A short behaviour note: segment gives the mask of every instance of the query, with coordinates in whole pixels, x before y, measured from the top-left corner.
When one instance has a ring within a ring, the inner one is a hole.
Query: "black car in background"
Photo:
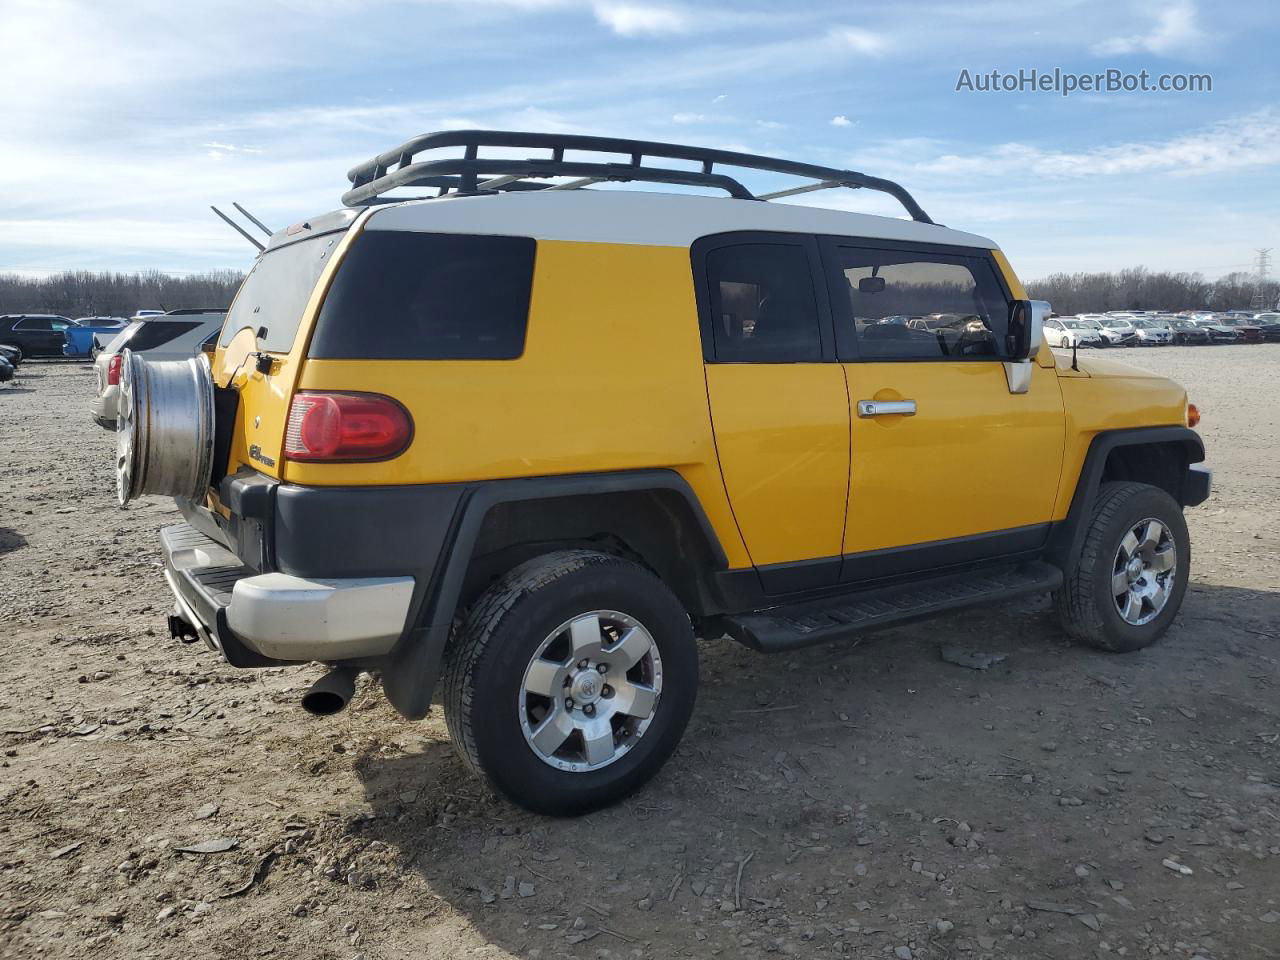
[[[1211,342],[1211,335],[1208,329],[1198,326],[1191,320],[1179,317],[1167,316],[1158,318],[1162,322],[1171,330],[1174,344],[1186,345],[1197,344],[1207,344]]]
[[[66,331],[75,325],[74,321],[62,316],[43,314],[13,314],[0,316],[0,345],[18,347],[23,357],[43,356],[62,357],[64,345],[68,342]]]

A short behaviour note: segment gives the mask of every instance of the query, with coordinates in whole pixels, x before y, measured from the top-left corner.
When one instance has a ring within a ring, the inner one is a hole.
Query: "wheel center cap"
[[[595,702],[600,696],[603,686],[603,682],[598,673],[593,669],[580,671],[575,677],[571,686],[571,696],[577,702],[585,704]]]
[[[1141,557],[1136,556],[1131,559],[1127,565],[1126,572],[1128,578],[1131,583],[1139,579],[1143,573],[1144,567]]]

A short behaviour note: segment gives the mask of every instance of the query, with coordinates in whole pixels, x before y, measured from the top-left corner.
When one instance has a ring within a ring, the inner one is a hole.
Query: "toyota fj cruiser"
[[[936,225],[900,185],[855,172],[717,150],[605,138],[466,131],[424,135],[351,170],[344,208],[277,232],[236,295],[212,360],[123,361],[117,473],[121,502],[148,492],[175,495],[187,522],[161,530],[176,638],[199,639],[237,667],[320,661],[331,667],[303,699],[314,713],[340,711],[362,671],[377,675],[391,704],[407,718],[422,718],[438,696],[460,755],[504,795],[533,810],[566,815],[615,802],[651,777],[676,747],[693,708],[699,670],[694,638],[728,635],[760,651],[784,651],[951,609],[1051,591],[1066,634],[1108,652],[1142,649],[1167,630],[1187,589],[1191,555],[1182,511],[1210,493],[1194,409],[1177,383],[1104,359],[1057,360],[1042,340],[1046,304],[1030,301],[1002,253],[989,239]],[[909,221],[764,201],[819,188],[865,188],[897,198]],[[730,197],[590,188],[611,180],[719,188]],[[802,185],[756,196],[730,170],[803,178]],[[389,190],[427,187],[438,195],[395,200]]]

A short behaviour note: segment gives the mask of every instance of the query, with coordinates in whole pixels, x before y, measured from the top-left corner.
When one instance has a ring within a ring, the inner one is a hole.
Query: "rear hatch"
[[[223,325],[213,363],[214,382],[218,389],[217,428],[221,449],[216,450],[212,488],[215,492],[222,477],[248,468],[278,480],[282,472],[281,452],[290,402],[302,362],[312,322],[337,264],[359,218],[359,211],[344,210],[309,220],[274,235],[239,289]]]

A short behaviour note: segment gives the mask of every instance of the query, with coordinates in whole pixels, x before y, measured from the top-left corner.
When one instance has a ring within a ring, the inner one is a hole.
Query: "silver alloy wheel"
[[[1129,624],[1139,626],[1150,622],[1163,610],[1173,590],[1177,569],[1176,545],[1169,527],[1154,518],[1146,518],[1133,525],[1120,542],[1114,561],[1111,590],[1119,615]]]
[[[518,699],[519,718],[526,741],[539,759],[557,769],[575,772],[595,771],[613,763],[629,752],[646,732],[655,714],[662,687],[662,659],[651,634],[635,619],[617,611],[597,610],[576,616],[557,627],[542,641],[526,669]]]

